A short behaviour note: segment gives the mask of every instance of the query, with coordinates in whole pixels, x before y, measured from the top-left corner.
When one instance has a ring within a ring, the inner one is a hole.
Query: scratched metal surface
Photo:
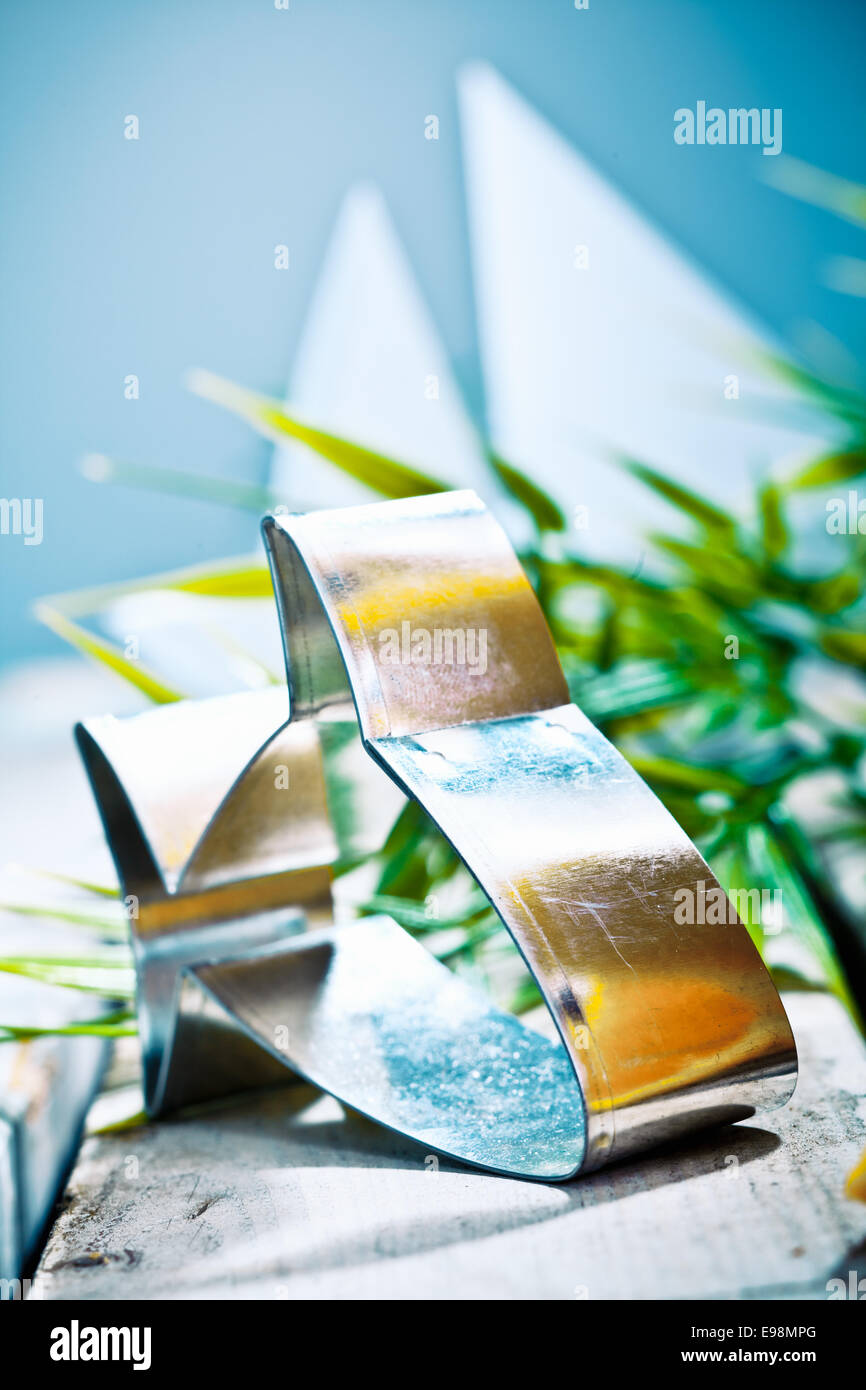
[[[785,1102],[796,1083],[796,1051],[784,1007],[747,933],[739,922],[676,928],[674,913],[676,891],[718,886],[711,871],[655,795],[568,698],[567,688],[542,611],[505,535],[474,493],[468,491],[268,521],[264,524],[282,623],[294,720],[313,719],[353,699],[367,750],[432,815],[484,888],[536,975],[580,1083],[586,1114],[585,1170],[693,1128],[738,1119]],[[387,641],[408,619],[413,629],[486,633],[485,667],[390,661]]]
[[[627,763],[572,704],[552,711],[377,742],[377,754],[424,804],[464,857],[512,933],[542,988],[579,1076],[590,1113],[590,1166],[614,1153],[619,1157],[690,1128],[734,1121],[784,1102],[792,1091],[790,1031],[774,987],[747,933],[739,924],[677,926],[675,892],[716,880],[685,834]]]
[[[279,1065],[305,1075],[378,1121],[471,1163],[525,1176],[564,1178],[697,1128],[741,1119],[784,1102],[794,1088],[796,1055],[785,1009],[740,922],[676,928],[675,894],[717,882],[686,836],[638,776],[573,704],[541,609],[505,535],[474,493],[462,492],[296,517],[268,518],[264,526],[286,650],[291,719],[274,730],[274,697],[250,696],[251,730],[236,730],[244,701],[191,704],[134,720],[129,735],[111,721],[78,732],[125,888],[142,896],[133,922],[150,1112],[271,1078]],[[432,815],[487,893],[539,983],[562,1044],[544,1043],[457,983],[393,922],[369,930],[334,928],[327,869],[340,852],[332,772],[338,761],[355,788],[369,847],[377,847],[402,789]],[[485,662],[393,659],[393,639],[408,628],[430,634],[474,635]],[[327,921],[327,937],[295,940],[292,932]],[[331,735],[350,726],[353,705],[359,734],[346,742]],[[210,749],[213,755],[199,786],[196,764]],[[276,766],[288,769],[288,793],[273,779]]]
[[[299,1074],[384,1125],[439,1152],[488,1169],[549,1180],[571,1177],[581,1165],[584,1146],[583,1108],[565,1049],[498,1008],[439,963],[389,917],[370,917],[335,930],[309,934],[226,963],[198,967],[188,973],[182,999],[179,1047],[195,1048],[196,1024],[207,1014],[214,1023],[222,1011]],[[173,1070],[183,1073],[196,1064],[194,1051],[173,1058]]]

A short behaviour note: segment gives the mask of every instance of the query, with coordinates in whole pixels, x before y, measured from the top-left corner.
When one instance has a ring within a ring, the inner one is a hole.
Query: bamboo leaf
[[[852,480],[866,472],[866,449],[859,447],[828,454],[810,463],[786,482],[785,487],[791,491],[797,491],[823,487]]]
[[[832,940],[802,873],[772,828],[765,824],[753,824],[746,831],[749,857],[754,867],[757,881],[781,890],[786,919],[803,941],[821,970],[829,986],[857,1019],[859,1010],[839,964]]]
[[[90,481],[98,483],[115,483],[154,491],[161,494],[179,496],[249,510],[259,515],[270,510],[283,499],[266,487],[177,469],[171,469],[122,461],[100,454],[89,454],[81,461],[81,472]]]
[[[64,1026],[50,1027],[40,1027],[34,1026],[24,1027],[0,1023],[0,1043],[12,1041],[28,1041],[36,1038],[52,1036],[95,1036],[109,1038],[137,1035],[138,1029],[134,1022],[134,1012],[128,1008],[98,1018]]]
[[[90,894],[115,900],[119,898],[118,888],[107,885],[99,884],[62,873],[41,868],[36,866],[28,871],[40,876],[78,888]]]
[[[387,913],[406,928],[418,931],[441,931],[465,927],[469,924],[478,925],[487,921],[497,920],[487,900],[480,895],[467,903],[464,911],[444,917],[431,916],[427,906],[415,899],[379,893],[366,898],[358,907],[362,913]]]
[[[866,669],[866,632],[848,629],[825,628],[819,635],[819,642],[822,650],[830,657],[845,664]]]
[[[861,595],[861,580],[853,570],[845,570],[818,580],[804,581],[796,585],[796,598],[806,607],[813,612],[825,615],[832,615],[840,612],[854,604]]]
[[[267,564],[254,561],[245,564],[231,561],[224,566],[212,565],[204,567],[198,571],[185,571],[174,577],[164,575],[154,587],[209,597],[240,599],[271,599],[273,595],[273,584]]]
[[[520,503],[533,519],[539,531],[562,532],[566,526],[565,516],[556,502],[524,473],[506,461],[494,451],[489,451],[488,459],[495,473],[511,495]]]
[[[171,703],[183,698],[182,694],[167,685],[137,662],[125,657],[121,650],[100,636],[90,633],[82,626],[47,604],[43,602],[36,605],[35,616],[59,636],[83,653],[115,672],[157,704]]]
[[[701,793],[708,791],[722,791],[734,796],[742,792],[746,785],[742,780],[717,768],[702,767],[665,757],[630,754],[628,759],[637,772],[653,786],[661,786]]]
[[[265,436],[277,442],[290,438],[304,444],[348,474],[380,494],[391,499],[406,498],[448,490],[448,485],[413,467],[302,422],[278,401],[246,389],[206,371],[196,369],[188,378],[189,388],[196,394],[223,406],[244,419]]]
[[[860,226],[866,226],[866,186],[847,180],[825,170],[788,155],[782,155],[761,170],[765,180],[779,191],[830,212]]]
[[[40,919],[48,918],[70,924],[83,926],[94,929],[103,934],[126,937],[127,925],[116,917],[101,916],[75,908],[63,907],[51,902],[42,905],[17,903],[2,901],[0,905],[0,911],[23,916],[30,916]]]
[[[544,1002],[538,986],[533,977],[527,975],[520,983],[508,1005],[509,1012],[519,1016]]]
[[[653,540],[657,548],[673,556],[690,571],[695,587],[719,593],[738,607],[748,608],[760,590],[761,578],[758,567],[745,557],[704,545],[694,545],[665,536],[654,536]]]
[[[28,1041],[38,1038],[52,1036],[62,1037],[95,1036],[111,1039],[127,1036],[136,1036],[138,1032],[137,1025],[124,1026],[113,1024],[100,1025],[96,1024],[51,1028],[47,1027],[17,1027],[0,1023],[0,1044],[12,1041]]]
[[[121,997],[132,1000],[135,996],[135,973],[129,962],[96,963],[92,962],[81,965],[60,960],[38,960],[21,957],[0,958],[0,972],[30,979],[43,984],[99,994],[108,997]]]
[[[774,560],[779,558],[787,548],[789,536],[783,508],[781,493],[778,487],[771,483],[767,483],[760,490],[759,499],[762,545],[767,556]]]
[[[268,566],[261,557],[234,558],[152,575],[144,578],[46,597],[42,602],[65,617],[75,619],[94,615],[111,607],[120,600],[133,595],[155,592],[174,592],[207,597],[240,599],[271,599],[274,593]]]
[[[829,382],[809,368],[772,352],[761,351],[756,354],[757,359],[772,376],[795,389],[806,403],[846,423],[861,436],[866,426],[866,402],[861,392]],[[814,420],[808,423],[810,432],[814,429]]]
[[[630,473],[681,511],[691,516],[707,529],[734,532],[737,526],[732,517],[714,504],[640,461],[624,459],[620,462]]]

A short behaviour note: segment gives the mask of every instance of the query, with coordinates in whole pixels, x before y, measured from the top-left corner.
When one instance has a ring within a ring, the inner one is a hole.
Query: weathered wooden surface
[[[866,1207],[846,1199],[842,1186],[866,1136],[866,1051],[839,1005],[825,996],[796,995],[786,999],[801,1051],[801,1081],[788,1109],[563,1187],[486,1176],[443,1163],[356,1116],[346,1116],[335,1102],[300,1087],[86,1142],[40,1267],[36,1293],[46,1299],[205,1298],[572,1299],[721,1297],[825,1298],[827,1278],[863,1265]]]
[[[71,907],[72,891],[31,871],[41,869],[80,874],[112,882],[113,875],[100,826],[71,737],[71,723],[82,706],[98,708],[114,698],[117,682],[84,664],[61,662],[19,667],[0,676],[0,903],[46,907],[46,917],[0,910],[0,952],[1,956],[81,954],[82,927],[63,925],[50,916],[51,903]],[[99,1039],[44,1038],[23,1042],[4,1041],[0,1047],[0,1278],[18,1278],[23,1258],[33,1255],[62,1177],[77,1148],[80,1129],[104,1065],[105,1047]],[[51,1027],[99,1012],[99,1001],[92,996],[44,985],[9,972],[0,974],[0,1024]],[[85,912],[93,903],[82,894],[77,908]]]

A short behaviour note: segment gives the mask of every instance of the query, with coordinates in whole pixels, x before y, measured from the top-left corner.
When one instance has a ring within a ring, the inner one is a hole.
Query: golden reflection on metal
[[[131,721],[92,724],[78,734],[126,891],[142,898],[134,924],[151,1109],[256,1082],[287,1066],[388,1126],[466,1162],[527,1177],[562,1179],[698,1128],[737,1120],[785,1102],[797,1078],[795,1045],[778,994],[741,923],[677,925],[675,904],[718,885],[692,843],[636,773],[572,703],[540,606],[504,534],[473,492],[462,492],[305,515],[267,518],[264,525],[286,650],[292,720],[280,726],[275,694],[178,705]],[[451,841],[499,913],[540,986],[562,1042],[552,1042],[482,1000],[386,917],[306,932],[329,918],[326,870],[342,850],[334,827],[375,849],[394,810],[395,786],[421,804]],[[352,830],[335,814],[326,751],[335,728],[361,732],[342,746],[344,784],[356,790]],[[287,766],[294,793],[274,789],[274,766]]]

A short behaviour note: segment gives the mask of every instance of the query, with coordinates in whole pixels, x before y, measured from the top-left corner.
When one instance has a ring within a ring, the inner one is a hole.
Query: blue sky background
[[[255,520],[216,507],[90,484],[76,470],[81,455],[94,450],[141,462],[263,479],[271,450],[240,424],[183,390],[183,373],[198,364],[262,389],[282,393],[333,221],[345,191],[360,178],[380,185],[471,406],[482,411],[454,78],[464,60],[486,58],[675,241],[783,337],[796,341],[804,322],[817,319],[863,360],[864,303],[822,287],[817,268],[828,253],[863,255],[862,232],[764,186],[759,151],[728,148],[698,160],[672,142],[673,111],[696,102],[784,108],[784,150],[847,177],[866,181],[863,98],[866,7],[851,0],[726,0],[590,0],[589,12],[576,12],[570,0],[292,0],[288,14],[264,0],[5,0],[0,17],[0,148],[4,210],[0,235],[0,285],[5,321],[0,364],[0,495],[45,498],[45,538],[39,547],[0,537],[2,612],[0,661],[60,648],[27,612],[36,596],[247,550],[257,545]],[[273,246],[282,241],[291,247],[291,272],[273,270]],[[132,371],[141,378],[141,400],[124,401],[123,378]],[[424,116],[440,115],[440,141],[423,140]],[[122,138],[127,113],[140,116],[141,140]]]

